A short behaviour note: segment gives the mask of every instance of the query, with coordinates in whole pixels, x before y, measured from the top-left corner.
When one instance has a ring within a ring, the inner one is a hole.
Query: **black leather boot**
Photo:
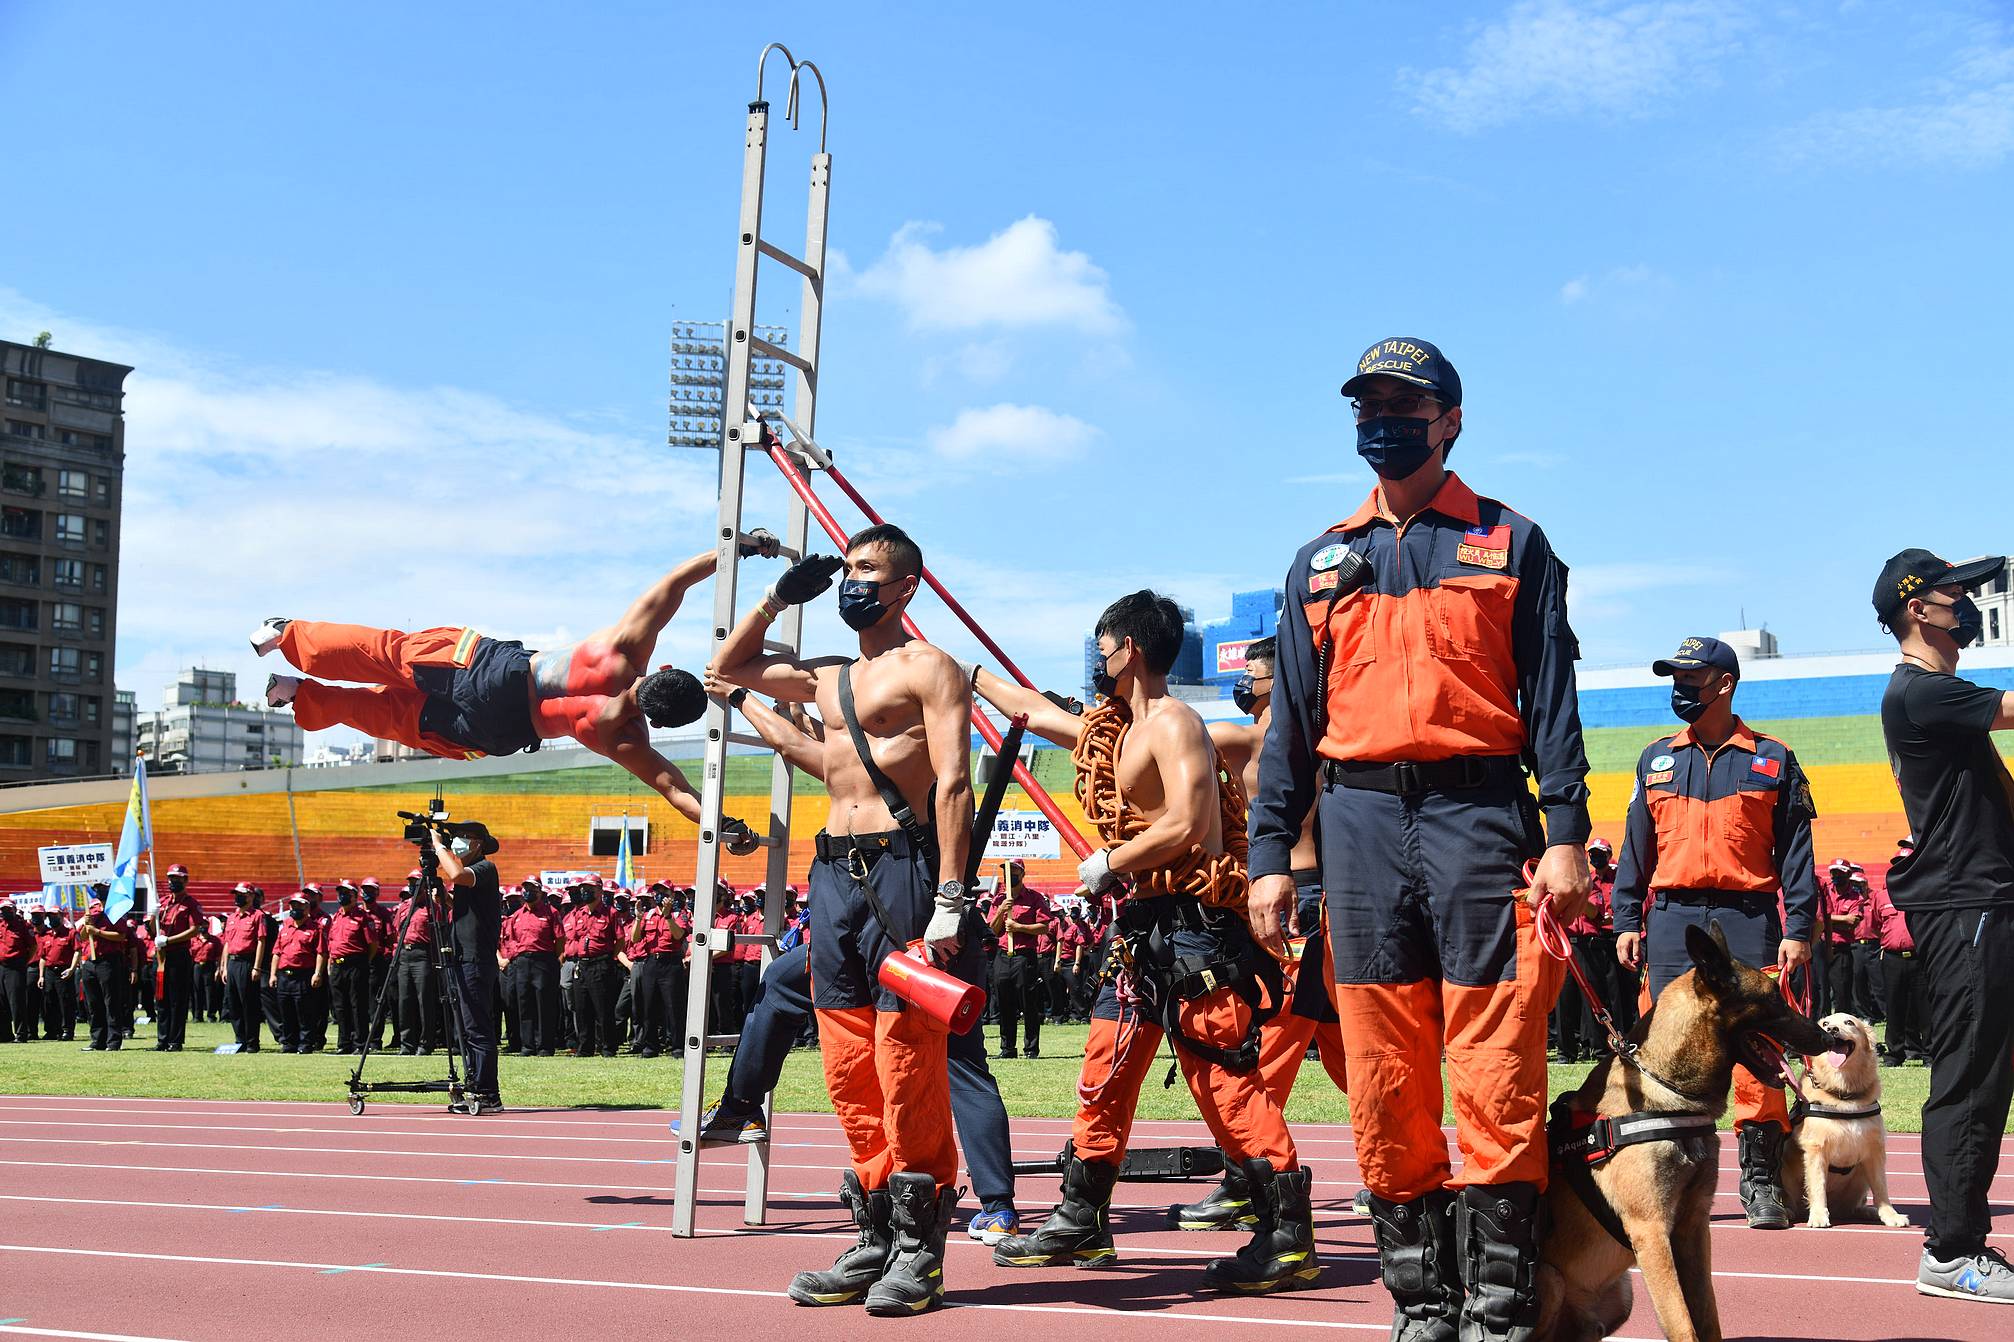
[[[788,1296],[798,1304],[810,1306],[846,1305],[858,1302],[883,1275],[893,1251],[892,1206],[888,1190],[864,1191],[856,1175],[850,1170],[844,1173],[839,1197],[851,1210],[859,1233],[856,1243],[841,1253],[829,1270],[798,1273],[788,1288]]]
[[[1245,1161],[1243,1170],[1257,1218],[1253,1236],[1235,1257],[1212,1261],[1205,1270],[1205,1288],[1224,1292],[1253,1295],[1312,1288],[1321,1272],[1313,1238],[1310,1202],[1311,1174],[1306,1168],[1276,1173],[1264,1158]]]
[[[1039,1229],[1031,1235],[1006,1239],[995,1246],[993,1259],[997,1266],[1028,1267],[1055,1265],[1091,1266],[1114,1262],[1117,1257],[1109,1226],[1109,1207],[1118,1166],[1098,1161],[1088,1162],[1073,1156],[1065,1167],[1061,1202]]]
[[[1462,1302],[1454,1218],[1455,1195],[1441,1190],[1407,1202],[1393,1202],[1369,1193],[1370,1214],[1378,1247],[1383,1280],[1396,1305],[1389,1342],[1456,1342],[1458,1317]]]
[[[943,1271],[947,1233],[958,1203],[958,1189],[949,1185],[940,1189],[931,1174],[907,1172],[891,1175],[888,1193],[892,1204],[893,1251],[881,1279],[866,1292],[865,1307],[867,1314],[888,1317],[904,1317],[925,1312],[943,1303],[944,1290]]]
[[[1457,1206],[1457,1226],[1466,1290],[1459,1325],[1458,1342],[1531,1342],[1540,1315],[1537,1290],[1539,1190],[1535,1184],[1516,1182],[1490,1186],[1473,1186],[1462,1189]]]
[[[1773,1122],[1739,1124],[1737,1134],[1740,1196],[1750,1228],[1785,1229],[1789,1223],[1781,1177],[1781,1163],[1785,1132]]]
[[[1177,1229],[1188,1231],[1205,1231],[1249,1229],[1257,1224],[1257,1215],[1253,1206],[1251,1191],[1243,1170],[1226,1155],[1224,1172],[1218,1186],[1202,1199],[1192,1204],[1171,1206],[1169,1210],[1170,1223]]]

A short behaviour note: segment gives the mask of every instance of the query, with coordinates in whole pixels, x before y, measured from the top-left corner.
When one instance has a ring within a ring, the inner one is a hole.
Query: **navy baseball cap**
[[[1688,670],[1708,667],[1733,674],[1739,680],[1740,669],[1736,651],[1718,639],[1693,637],[1685,639],[1671,657],[1653,662],[1651,669],[1655,676],[1670,676],[1681,670]]]
[[[1365,381],[1375,376],[1386,376],[1430,390],[1445,406],[1456,407],[1462,404],[1461,381],[1454,367],[1432,343],[1411,338],[1395,337],[1375,343],[1363,353],[1357,364],[1356,373],[1340,387],[1343,395],[1354,396]]]
[[[2006,569],[2006,556],[1987,556],[1953,565],[1928,550],[1913,548],[1901,551],[1887,560],[1874,587],[1872,602],[1878,617],[1886,623],[1910,599],[1929,589],[1954,584],[1970,589],[2000,575]]]

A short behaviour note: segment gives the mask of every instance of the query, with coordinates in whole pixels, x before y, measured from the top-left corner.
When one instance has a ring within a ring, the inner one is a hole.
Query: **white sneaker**
[[[272,617],[263,622],[250,636],[250,642],[257,655],[264,656],[277,649],[286,625],[291,621],[280,617]]]
[[[1947,1261],[1934,1258],[1926,1248],[1921,1258],[1916,1288],[1920,1294],[2014,1305],[2014,1268],[1998,1250],[1988,1249],[1976,1255]]]
[[[265,693],[265,702],[270,707],[276,708],[291,705],[304,679],[298,677],[274,674],[269,676]]]

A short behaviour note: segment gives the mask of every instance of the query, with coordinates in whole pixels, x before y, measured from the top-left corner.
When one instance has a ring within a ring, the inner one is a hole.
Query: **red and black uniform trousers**
[[[1143,1081],[1153,1067],[1165,1028],[1142,1007],[1122,1000],[1115,981],[1107,981],[1094,1001],[1072,1137],[1076,1157],[1117,1166],[1124,1159]],[[1297,1153],[1278,1100],[1268,1091],[1258,1065],[1235,1069],[1178,1041],[1174,1049],[1183,1077],[1215,1142],[1233,1162],[1264,1159],[1277,1171],[1298,1169]],[[1242,913],[1207,909],[1193,895],[1133,897],[1120,906],[1118,935],[1132,942],[1154,936],[1169,949],[1175,966],[1217,966],[1218,983],[1238,974],[1221,967],[1259,965],[1266,957],[1252,941]],[[1156,992],[1174,992],[1174,1018],[1181,1034],[1213,1051],[1232,1053],[1248,1041],[1256,1007],[1236,982],[1185,998],[1178,978],[1158,985]]]
[[[947,1066],[948,1028],[878,984],[881,961],[921,935],[934,909],[937,857],[902,831],[842,836],[819,833],[808,882],[810,911],[809,966],[825,1077],[834,1110],[849,1145],[852,1170],[866,1190],[883,1188],[892,1173],[929,1173],[942,1188],[956,1181],[957,1163]],[[874,906],[876,899],[898,927],[887,928]]]
[[[1529,908],[1516,890],[1519,867],[1539,846],[1523,776],[1511,759],[1470,760],[1475,787],[1450,774],[1445,785],[1398,792],[1362,784],[1385,781],[1385,772],[1328,766],[1318,805],[1335,997],[1349,1051],[1347,1090],[1365,1185],[1381,1198],[1402,1203],[1451,1187],[1547,1182],[1549,1159],[1544,1129],[1548,1087],[1545,1032],[1565,969],[1539,946]],[[1444,1061],[1450,1086],[1462,1172],[1454,1174],[1442,1126]]]

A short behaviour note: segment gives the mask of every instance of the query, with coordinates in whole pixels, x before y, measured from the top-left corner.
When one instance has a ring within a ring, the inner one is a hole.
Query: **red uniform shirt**
[[[615,913],[606,907],[584,906],[571,913],[568,931],[570,945],[577,948],[573,953],[583,957],[609,956],[616,949],[618,942]]]
[[[185,893],[179,895],[171,893],[157,911],[156,920],[159,938],[163,941],[186,930],[198,928],[200,912],[192,899]],[[194,935],[177,944],[185,952],[191,951]]]
[[[10,962],[31,957],[37,950],[37,936],[31,924],[12,910],[0,916],[0,962]]]
[[[129,951],[135,959],[151,959],[153,952],[153,939],[137,914],[129,913],[118,921],[117,927],[127,935]]]
[[[305,924],[289,917],[281,923],[275,944],[275,966],[281,970],[313,969],[318,958],[326,950],[326,933],[318,921],[310,919]]]
[[[38,938],[39,957],[42,964],[62,969],[69,966],[76,952],[78,941],[78,936],[67,928],[43,932]]]
[[[1836,888],[1827,888],[1824,892],[1826,897],[1828,921],[1825,931],[1827,940],[1834,945],[1845,945],[1850,943],[1856,935],[1855,930],[1865,919],[1870,901],[1869,896],[1849,890],[1843,891]],[[1834,916],[1851,918],[1851,923],[1843,925],[1830,921]]]
[[[368,955],[377,946],[377,920],[367,912],[339,910],[327,920],[327,952],[331,959]]]
[[[1614,879],[1595,875],[1591,879],[1591,894],[1584,912],[1568,925],[1569,936],[1599,935],[1606,929],[1611,917],[1611,893]]]
[[[261,942],[265,924],[265,915],[260,911],[249,909],[237,909],[226,915],[223,939],[224,952],[228,955],[255,955]]]
[[[1885,886],[1875,888],[1873,902],[1876,909],[1878,935],[1883,952],[1914,953],[1914,944],[1903,911],[1893,906]]]
[[[759,911],[739,916],[735,930],[738,934],[761,936],[765,931],[764,914]],[[731,956],[733,960],[745,962],[759,962],[764,948],[758,943],[736,943]]]
[[[88,916],[85,922],[101,934],[109,934],[120,939],[106,940],[96,935],[86,939],[79,933],[86,960],[120,960],[128,953],[129,947],[123,940],[125,933],[124,927],[108,919],[103,913]]]
[[[413,914],[410,924],[406,924],[406,931],[402,946],[431,947],[434,943],[434,908],[429,902],[420,906]],[[394,928],[403,923],[410,900],[402,900],[394,921]]]
[[[1879,933],[1878,912],[1878,905],[1871,888],[1862,894],[1862,915],[1852,931],[1852,939],[1857,942],[1878,940]]]
[[[637,938],[632,944],[632,954],[637,955],[671,954],[677,950],[683,935],[677,924],[657,909],[650,909],[636,923]]]
[[[510,958],[529,953],[554,953],[558,951],[563,937],[560,914],[549,903],[534,907],[528,904],[511,913],[503,922],[501,952]]]
[[[1048,948],[1044,943],[1052,937],[1055,924],[1055,916],[1046,899],[1041,893],[1024,889],[1015,898],[1007,914],[1007,921],[1042,925],[1051,930],[1042,934],[1003,932],[1001,939],[1004,948],[1011,953],[1026,950],[1044,951]]]
[[[221,941],[205,930],[198,932],[191,942],[192,948],[191,954],[196,964],[208,967],[214,965],[221,956]]]

